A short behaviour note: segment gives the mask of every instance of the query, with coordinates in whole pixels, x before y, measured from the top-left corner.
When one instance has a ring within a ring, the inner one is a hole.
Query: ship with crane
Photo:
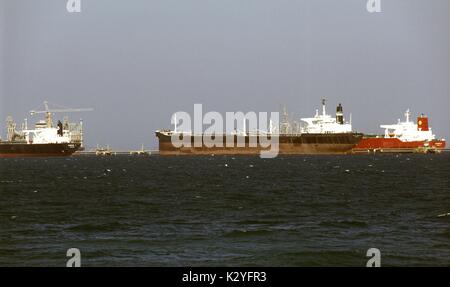
[[[33,128],[29,128],[27,119],[26,118],[19,129],[10,115],[7,119],[7,137],[5,141],[0,138],[0,158],[5,157],[36,157],[59,156],[67,156],[71,155],[77,151],[84,149],[83,142],[83,123],[81,119],[79,123],[70,123],[68,117],[64,117],[62,122],[59,120],[55,126],[53,120],[53,113],[60,113],[83,112],[93,111],[93,108],[79,108],[75,109],[62,107],[51,109],[48,102],[44,101],[44,110],[38,111],[34,110],[30,111],[30,116],[44,114],[46,119],[36,122]]]

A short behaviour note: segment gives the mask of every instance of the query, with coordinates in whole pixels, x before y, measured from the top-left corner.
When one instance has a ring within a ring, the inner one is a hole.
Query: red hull
[[[354,149],[355,152],[362,151],[373,151],[377,150],[384,151],[382,150],[389,151],[413,151],[417,149],[426,148],[437,150],[445,149],[446,145],[445,140],[436,140],[429,142],[422,141],[408,142],[403,142],[396,138],[363,138],[360,142]]]

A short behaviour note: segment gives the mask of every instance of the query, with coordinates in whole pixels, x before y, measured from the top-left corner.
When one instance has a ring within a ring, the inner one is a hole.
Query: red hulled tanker
[[[439,152],[446,148],[446,139],[437,139],[429,125],[429,121],[428,117],[422,114],[417,119],[416,123],[410,121],[410,112],[408,109],[405,114],[406,121],[402,122],[399,120],[398,124],[388,125],[381,125],[381,128],[385,129],[385,134],[381,136],[365,136],[353,150],[354,153],[381,152],[387,153],[392,152]]]

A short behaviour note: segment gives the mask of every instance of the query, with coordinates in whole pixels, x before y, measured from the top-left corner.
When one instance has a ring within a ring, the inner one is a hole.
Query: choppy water
[[[450,154],[435,155],[329,156],[297,156],[262,159],[255,157],[138,157],[120,156],[107,158],[87,157],[36,159],[0,159],[0,266],[65,266],[67,249],[74,247],[81,249],[83,266],[365,266],[367,249],[374,247],[381,249],[382,265],[409,266],[450,266],[450,216],[442,217],[438,215],[450,212]]]

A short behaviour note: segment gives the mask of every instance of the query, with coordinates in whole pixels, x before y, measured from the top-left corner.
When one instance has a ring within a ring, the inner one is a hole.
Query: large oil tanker
[[[365,136],[353,150],[354,153],[370,153],[374,152],[387,153],[399,153],[403,152],[407,153],[418,152],[439,152],[446,148],[446,139],[437,139],[429,125],[429,118],[423,114],[419,115],[416,123],[410,120],[411,114],[408,109],[405,114],[405,121],[401,121],[399,120],[397,124],[387,125],[380,125],[381,128],[385,129],[384,135],[374,136]]]
[[[59,121],[55,127],[52,118],[52,111],[48,109],[47,103],[45,103],[46,107],[46,111],[42,111],[38,112],[32,111],[31,114],[40,113],[46,113],[46,119],[37,122],[32,130],[28,128],[27,119],[22,125],[22,127],[19,131],[16,124],[10,116],[7,120],[7,140],[0,140],[0,158],[11,157],[37,157],[60,156],[67,156],[71,155],[77,151],[83,149],[83,132],[82,123],[69,123],[68,118],[64,118],[63,122]],[[79,109],[77,110],[70,109],[57,111],[72,111],[91,110],[89,109]]]
[[[298,122],[290,123],[286,109],[283,114],[283,119],[278,128],[271,129],[268,131],[249,131],[245,130],[245,124],[243,131],[220,135],[223,139],[221,146],[213,146],[205,144],[205,138],[215,138],[215,135],[199,134],[195,134],[191,132],[185,132],[177,131],[176,126],[174,130],[158,130],[155,132],[159,142],[159,149],[160,155],[218,155],[222,154],[237,155],[261,154],[262,151],[267,151],[271,149],[261,144],[261,136],[266,137],[270,139],[276,136],[277,148],[279,154],[345,154],[350,153],[355,146],[359,143],[364,135],[352,131],[352,124],[344,120],[343,108],[341,104],[337,107],[335,118],[326,113],[325,100],[322,101],[322,114],[317,109],[315,116],[311,118],[302,118],[300,123]],[[173,143],[173,137],[183,138],[189,145],[178,146]],[[201,144],[195,145],[196,141]]]

